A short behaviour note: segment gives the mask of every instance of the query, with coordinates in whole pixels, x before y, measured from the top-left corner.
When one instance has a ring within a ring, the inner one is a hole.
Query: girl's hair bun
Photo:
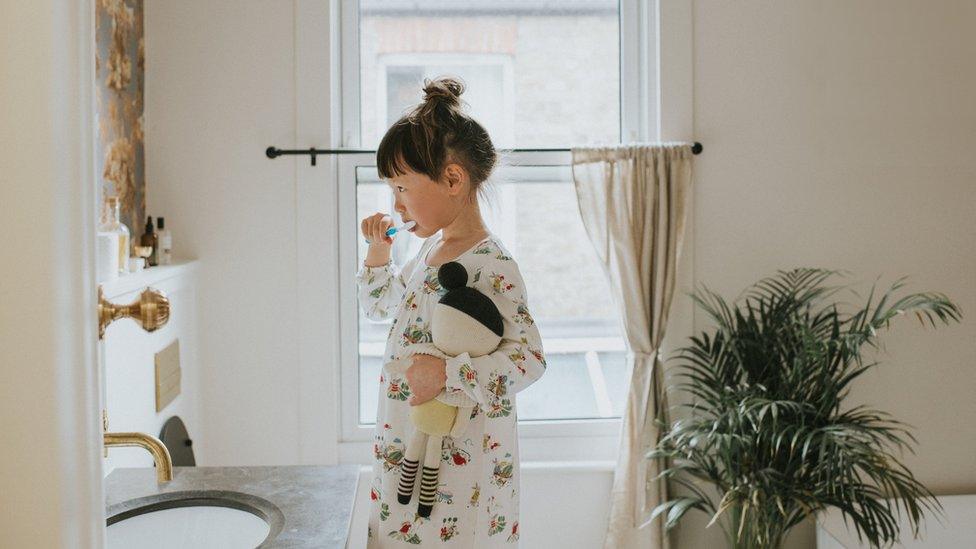
[[[457,79],[450,77],[439,77],[432,80],[425,78],[424,85],[424,101],[429,104],[441,102],[457,108],[461,103],[460,97],[465,88],[462,82]]]
[[[390,128],[381,140],[376,154],[377,170],[381,178],[387,179],[411,172],[420,173],[435,181],[439,181],[444,173],[444,167],[450,162],[455,162],[463,166],[471,179],[472,191],[481,189],[481,184],[488,179],[497,162],[497,153],[486,129],[471,117],[460,97],[466,88],[461,77],[443,75],[433,79],[423,79],[424,100],[402,115]]]

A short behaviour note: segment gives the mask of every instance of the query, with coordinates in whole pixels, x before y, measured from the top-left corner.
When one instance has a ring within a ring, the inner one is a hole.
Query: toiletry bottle
[[[171,248],[172,250],[172,239],[170,231],[165,228],[165,222],[164,217],[160,216],[157,219],[157,231],[159,248],[158,261],[160,265],[170,265],[172,261]]]
[[[119,275],[118,260],[118,233],[107,231],[97,230],[96,263],[96,280],[99,284],[111,281],[117,279]]]
[[[118,235],[118,273],[122,275],[128,273],[128,268],[130,253],[130,232],[127,226],[121,222],[120,215],[120,202],[118,197],[107,197],[105,203],[105,209],[103,213],[103,221],[99,228],[99,232],[110,232]]]
[[[151,216],[148,216],[144,232],[140,240],[140,245],[150,247],[152,248],[152,252],[148,259],[149,266],[156,266],[158,263],[158,236],[154,231],[154,229]]]

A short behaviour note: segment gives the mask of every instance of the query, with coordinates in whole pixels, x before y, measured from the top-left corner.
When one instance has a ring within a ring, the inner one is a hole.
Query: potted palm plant
[[[703,286],[691,296],[717,325],[713,332],[703,332],[676,353],[678,382],[668,390],[690,392],[689,416],[667,425],[657,421],[664,434],[647,458],[662,460],[662,473],[648,482],[671,482],[683,486],[689,494],[673,497],[654,508],[654,516],[666,513],[665,529],[670,531],[688,510],[696,509],[712,515],[709,525],[719,522],[732,549],[779,548],[789,530],[810,515],[831,506],[839,508],[856,529],[874,548],[899,538],[898,508],[906,512],[916,536],[925,511],[942,512],[941,504],[891,452],[895,449],[914,451],[907,440],[918,443],[904,425],[882,412],[859,406],[847,409],[841,406],[852,381],[876,364],[861,358],[865,345],[876,348],[878,332],[896,317],[909,312],[933,326],[962,318],[958,307],[940,293],[917,293],[895,297],[905,279],[898,280],[875,302],[875,286],[865,304],[845,314],[831,297],[849,287],[825,285],[838,272],[818,269],[797,269],[766,278],[751,286],[732,306]]]

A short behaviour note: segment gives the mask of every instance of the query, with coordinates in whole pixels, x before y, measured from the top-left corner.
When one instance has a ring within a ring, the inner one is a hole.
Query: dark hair
[[[379,145],[377,152],[377,166],[380,177],[386,179],[411,171],[423,174],[437,181],[448,163],[455,162],[463,166],[469,175],[472,185],[472,191],[476,191],[491,174],[498,160],[498,156],[486,129],[463,110],[460,97],[464,90],[464,84],[460,79],[449,77],[439,77],[433,80],[424,79],[424,101],[405,114],[387,130]]]

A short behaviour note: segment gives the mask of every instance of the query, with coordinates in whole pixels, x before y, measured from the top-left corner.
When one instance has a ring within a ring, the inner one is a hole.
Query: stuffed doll
[[[499,347],[503,332],[503,319],[498,309],[489,297],[472,287],[467,287],[468,275],[462,264],[449,261],[438,268],[438,281],[447,291],[434,307],[430,326],[433,342],[410,345],[405,351],[404,356],[383,366],[392,374],[403,375],[412,364],[412,354],[427,354],[447,359],[466,352],[472,357],[487,355]],[[441,459],[443,436],[459,437],[464,431],[470,421],[475,401],[462,391],[448,392],[443,390],[435,398],[411,408],[410,418],[416,429],[405,450],[398,487],[398,501],[405,505],[409,503],[414,489],[418,466],[423,455],[421,486],[417,515],[429,518],[434,503]]]

